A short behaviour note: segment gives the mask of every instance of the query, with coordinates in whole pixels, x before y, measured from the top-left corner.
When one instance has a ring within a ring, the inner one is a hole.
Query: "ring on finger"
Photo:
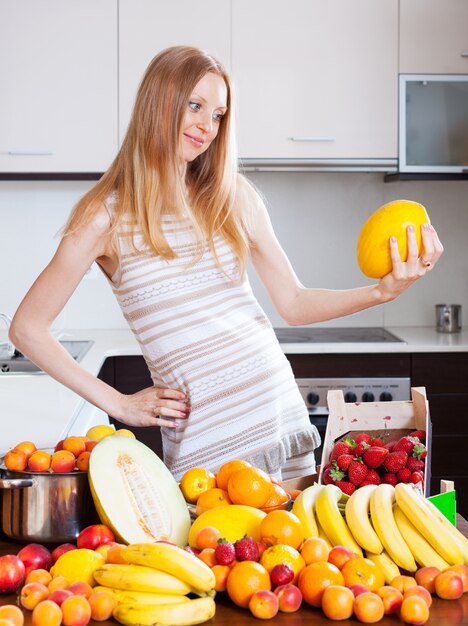
[[[425,267],[429,267],[433,264],[431,262],[426,260],[421,257],[421,261]]]

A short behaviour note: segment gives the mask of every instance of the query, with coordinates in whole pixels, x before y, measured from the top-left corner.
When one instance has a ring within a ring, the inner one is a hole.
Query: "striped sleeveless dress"
[[[137,253],[133,248],[129,224],[123,224],[118,235],[120,265],[110,281],[124,316],[139,343],[155,386],[183,390],[191,406],[189,418],[180,420],[178,429],[161,428],[165,463],[177,480],[191,467],[204,467],[216,472],[223,463],[231,459],[242,458],[272,474],[285,479],[315,471],[314,449],[320,445],[320,436],[315,426],[310,424],[307,409],[295,382],[292,370],[277,340],[271,324],[253,294],[247,277],[241,282],[233,280],[238,274],[237,259],[228,245],[219,238],[215,240],[216,251],[225,273],[219,267],[208,245],[202,257],[194,266],[194,253],[198,248],[190,219],[168,215],[163,217],[162,226],[168,242],[177,255],[175,259],[167,260],[148,254]],[[137,230],[134,235],[137,248],[143,250],[141,233]]]

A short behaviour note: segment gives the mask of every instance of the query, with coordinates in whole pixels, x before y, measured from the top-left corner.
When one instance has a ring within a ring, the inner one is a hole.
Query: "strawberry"
[[[398,483],[397,474],[388,472],[381,475],[381,483],[388,484],[390,484],[394,486]]]
[[[229,565],[235,561],[236,557],[236,553],[234,545],[229,541],[225,539],[220,539],[217,544],[215,548],[215,556],[217,564],[222,565]]]
[[[408,455],[411,454],[416,443],[419,443],[419,441],[409,436],[402,436],[397,442],[394,446],[392,450],[393,452],[400,451],[405,451]]]
[[[234,543],[235,552],[235,556],[238,561],[246,561],[244,560],[259,561],[259,549],[257,543],[253,538],[245,535],[242,539],[238,540]]]
[[[350,495],[355,491],[356,487],[354,484],[347,480],[340,480],[335,483],[339,488],[340,488],[342,492],[348,495]]]
[[[395,444],[397,443],[396,440],[393,440],[387,443],[383,446],[391,452],[392,451]]]
[[[424,473],[421,471],[415,471],[411,473],[411,478],[410,482],[415,484],[420,482],[423,483],[424,483]]]
[[[372,438],[371,445],[373,446],[384,447],[385,443],[383,437],[379,436],[376,436]]]
[[[377,471],[373,470],[375,469],[370,469],[367,474],[365,480],[358,486],[362,487],[365,484],[380,484],[381,481],[380,476]]]
[[[355,441],[357,445],[358,444],[364,442],[370,445],[372,440],[371,436],[368,434],[364,432],[361,433],[355,437]]]
[[[404,450],[396,451],[394,450],[388,454],[385,459],[383,465],[386,471],[392,473],[396,473],[405,466],[408,459],[408,455]]]
[[[368,447],[371,447],[365,442],[361,442],[357,444],[351,449],[351,453],[355,456],[358,457],[362,457],[362,456]]]
[[[331,461],[335,459],[339,456],[343,454],[347,454],[349,453],[351,449],[351,445],[345,441],[338,441],[334,446],[331,453],[329,461],[330,460]]]
[[[331,464],[330,466],[326,468],[323,472],[322,476],[322,480],[323,484],[332,484],[335,482],[331,476],[331,470],[332,472]]]
[[[397,477],[399,482],[407,483],[410,481],[411,475],[412,472],[407,467],[400,469],[397,473]]]
[[[389,453],[388,449],[379,446],[371,445],[364,453],[362,458],[367,467],[375,469],[379,467],[384,461],[386,457]]]
[[[424,443],[426,439],[426,431],[424,430],[416,430],[412,432],[411,432],[409,436],[414,437],[419,439],[419,441]]]
[[[424,470],[425,465],[424,461],[420,460],[417,458],[410,456],[407,461],[405,467],[411,472]]]
[[[348,469],[348,477],[350,482],[357,486],[365,479],[368,472],[369,471],[365,464],[360,460],[354,459],[351,463]]]
[[[336,460],[336,464],[340,470],[344,471],[348,471],[347,470],[350,464],[353,459],[354,458],[352,454],[341,454]]]
[[[422,460],[427,456],[427,450],[425,445],[421,443],[417,443],[414,447],[412,452],[412,456]]]

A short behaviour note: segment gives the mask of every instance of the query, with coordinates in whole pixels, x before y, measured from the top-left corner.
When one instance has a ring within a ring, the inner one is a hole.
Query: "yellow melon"
[[[407,237],[407,228],[410,224],[414,225],[418,250],[421,251],[421,225],[430,221],[424,206],[416,202],[408,200],[395,200],[384,205],[372,214],[362,228],[357,245],[357,258],[359,267],[364,274],[371,278],[381,278],[392,271],[392,265],[389,240],[391,236],[396,236],[401,260],[406,261],[408,256]]]
[[[191,527],[189,533],[188,542],[191,547],[196,547],[196,536],[201,529],[207,526],[211,526],[217,528],[220,532],[222,537],[232,542],[242,538],[245,535],[252,536],[256,541],[260,541],[260,525],[266,514],[266,513],[256,508],[244,505],[228,505],[208,509],[195,519]]]

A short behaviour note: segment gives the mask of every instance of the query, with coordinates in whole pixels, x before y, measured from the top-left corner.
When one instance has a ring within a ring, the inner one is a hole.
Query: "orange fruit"
[[[279,564],[286,564],[290,566],[294,572],[295,576],[293,582],[295,582],[300,572],[306,565],[300,553],[294,548],[285,544],[276,544],[265,549],[260,558],[260,562],[270,574],[275,566]]]
[[[316,562],[308,565],[299,573],[298,586],[303,596],[304,601],[314,607],[321,607],[323,593],[328,586],[333,585],[344,586],[344,579],[339,569],[334,565],[327,562]]]
[[[285,509],[289,501],[289,497],[287,493],[282,486],[272,483],[270,491],[270,495],[262,507],[262,509],[267,511],[279,509]]]
[[[219,506],[225,506],[231,504],[231,500],[230,499],[227,491],[217,487],[213,487],[204,492],[198,497],[196,505],[196,514],[198,515],[207,510]]]
[[[354,599],[354,594],[351,589],[345,586],[334,585],[330,585],[324,589],[321,607],[326,617],[332,620],[344,620],[349,618],[353,615]]]
[[[364,584],[371,591],[376,591],[385,584],[385,578],[381,569],[372,561],[364,557],[356,557],[346,561],[341,570],[346,586],[348,587],[354,584]]]
[[[223,464],[216,475],[217,486],[222,489],[227,490],[228,481],[232,473],[244,468],[251,467],[250,463],[241,459],[234,459]]]
[[[300,553],[304,560],[306,565],[315,562],[327,562],[330,550],[325,540],[320,537],[313,536],[306,539],[301,547]]]
[[[262,521],[260,527],[261,541],[267,545],[286,544],[298,549],[304,541],[304,533],[302,524],[298,517],[291,512],[284,510],[275,510],[268,513]]]
[[[260,508],[264,505],[271,493],[272,489],[272,485],[271,480],[268,474],[259,468],[249,467],[237,471],[232,474],[229,479],[227,488],[230,499],[234,503]]]
[[[251,598],[255,591],[262,590],[271,590],[271,583],[269,574],[263,565],[255,561],[243,561],[236,564],[230,571],[227,580],[226,590],[230,598],[234,603],[243,608],[247,608]]]
[[[195,504],[198,498],[201,494],[209,489],[216,487],[216,479],[214,474],[209,470],[205,468],[200,468],[196,467],[186,471],[182,477],[180,483],[180,488],[186,501],[190,503]]]

